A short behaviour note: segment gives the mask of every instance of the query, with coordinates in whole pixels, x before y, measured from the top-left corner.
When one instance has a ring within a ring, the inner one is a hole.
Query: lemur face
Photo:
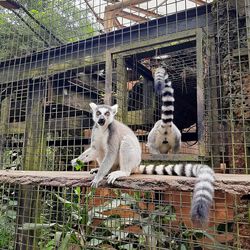
[[[93,103],[90,103],[90,106],[93,112],[93,119],[95,123],[101,126],[106,126],[113,122],[115,115],[117,112],[118,106],[117,104],[113,106],[105,105],[97,105]]]

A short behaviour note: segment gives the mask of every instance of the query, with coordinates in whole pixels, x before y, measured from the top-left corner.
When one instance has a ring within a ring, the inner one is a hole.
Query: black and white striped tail
[[[162,104],[161,117],[163,125],[171,126],[173,121],[174,103],[174,90],[173,90],[171,81],[169,81],[168,76],[168,75],[165,69],[161,67],[160,67],[156,69],[154,78],[155,90],[162,95]]]
[[[210,207],[213,201],[214,193],[214,187],[213,185],[215,180],[214,176],[214,172],[209,166],[201,164],[177,164],[173,165],[140,165],[139,170],[140,173],[145,174],[168,175],[184,176],[191,177],[197,177],[196,183],[194,189],[191,210],[191,215],[192,221],[196,222],[197,221],[203,224],[203,223],[207,222],[208,218],[209,212]]]

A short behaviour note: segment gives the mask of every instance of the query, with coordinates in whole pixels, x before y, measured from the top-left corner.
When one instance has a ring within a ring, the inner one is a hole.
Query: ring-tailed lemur
[[[117,178],[122,177],[129,176],[133,173],[168,175],[177,175],[182,176],[197,177],[196,183],[193,196],[191,214],[193,220],[197,220],[204,223],[208,218],[209,208],[212,203],[214,190],[213,186],[214,178],[214,174],[212,169],[205,165],[199,164],[195,165],[191,164],[161,165],[153,166],[155,165],[140,165],[141,159],[141,148],[137,138],[131,129],[122,123],[114,119],[118,106],[98,105],[90,102],[90,106],[93,112],[93,119],[95,123],[93,127],[91,139],[91,147],[71,162],[74,167],[78,159],[84,162],[87,162],[96,160],[100,167],[91,171],[96,174],[92,182],[92,187],[97,187],[107,174],[108,183],[113,183]]]
[[[179,130],[173,122],[174,102],[174,91],[171,84],[171,81],[168,80],[168,75],[166,71],[162,66],[156,69],[154,77],[154,83],[156,92],[160,92],[162,96],[161,120],[157,121],[148,136],[148,140],[147,145],[151,154],[161,154],[168,153],[171,149],[173,153],[177,153],[180,149],[181,143],[181,134]]]

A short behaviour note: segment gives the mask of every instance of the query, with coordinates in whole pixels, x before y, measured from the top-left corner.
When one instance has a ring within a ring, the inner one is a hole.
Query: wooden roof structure
[[[102,25],[105,32],[109,32],[116,29],[120,29],[138,23],[140,23],[151,20],[155,18],[159,18],[171,13],[180,11],[184,8],[188,7],[189,8],[197,7],[206,4],[212,1],[206,0],[187,0],[179,1],[178,3],[174,2],[170,2],[167,0],[157,0],[159,1],[151,0],[104,0],[103,10],[97,9],[95,5],[93,0],[84,0],[86,4],[93,14],[98,22]]]

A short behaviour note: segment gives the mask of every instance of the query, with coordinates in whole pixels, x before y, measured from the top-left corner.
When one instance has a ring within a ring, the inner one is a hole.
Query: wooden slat
[[[107,10],[111,11],[113,10],[122,9],[132,5],[135,5],[149,1],[147,0],[124,0],[124,1],[111,5],[107,6]]]
[[[206,4],[206,1],[200,0],[189,0],[192,2],[196,3],[198,5],[202,5]]]
[[[146,15],[146,16],[150,16],[158,18],[162,17],[164,15],[161,15],[152,11],[146,10],[142,8],[135,6],[128,6],[129,9],[133,10]]]
[[[148,21],[148,19],[144,17],[142,17],[138,15],[125,11],[121,11],[123,10],[119,11],[117,15],[124,18],[137,22],[143,22]]]

